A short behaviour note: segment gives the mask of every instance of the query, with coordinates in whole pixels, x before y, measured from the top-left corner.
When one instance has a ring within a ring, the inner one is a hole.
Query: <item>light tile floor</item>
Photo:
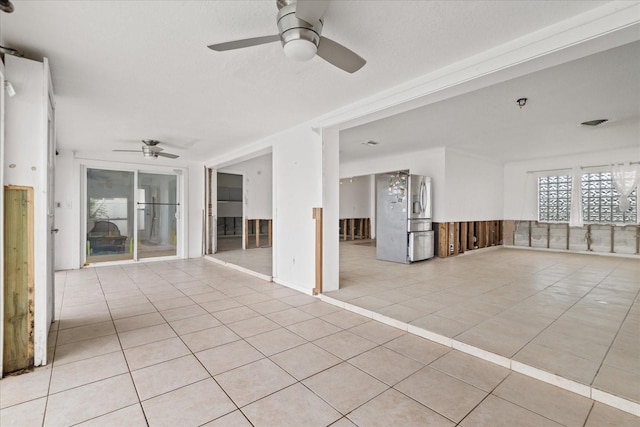
[[[85,269],[56,273],[57,319],[50,333],[50,363],[29,373],[0,380],[0,424],[4,426],[66,426],[71,425],[150,426],[392,426],[638,426],[638,418],[577,395],[325,303],[317,299],[201,259]]]
[[[242,243],[240,238],[234,239],[226,238],[221,243],[222,245],[217,253],[208,256],[214,259],[250,270],[270,278],[272,275],[272,248],[267,246],[255,247],[255,242],[251,242],[250,249],[245,250],[239,249],[230,243],[234,240],[241,249]],[[266,237],[263,241],[267,241]]]
[[[325,295],[463,343],[609,393],[637,404],[640,400],[640,261],[636,259],[496,248],[444,259],[434,259],[409,265],[391,263],[375,260],[375,247],[368,242],[342,242],[340,248],[340,290]]]

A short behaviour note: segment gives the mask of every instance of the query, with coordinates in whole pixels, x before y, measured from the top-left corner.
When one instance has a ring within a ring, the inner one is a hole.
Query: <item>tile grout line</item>
[[[133,375],[131,372],[131,367],[124,352],[124,348],[120,339],[120,335],[116,327],[116,323],[111,312],[111,307],[109,307],[109,303],[105,294],[100,277],[97,273],[98,279],[98,283],[100,283],[100,288],[104,297],[104,301],[109,311],[109,316],[113,324],[113,329],[116,331],[116,335],[118,339],[118,343],[120,346],[120,351],[127,367],[127,369],[131,383],[138,399],[138,404],[142,413],[142,415],[147,426],[149,425],[149,420],[147,419],[147,415],[142,406],[142,402],[140,399],[140,394],[138,393],[138,389],[134,380],[133,379]],[[125,270],[121,266],[117,266],[132,280],[138,290],[140,290],[137,284]],[[117,410],[123,409],[122,407]],[[103,414],[102,416],[107,414]]]
[[[418,327],[413,326],[413,332],[409,330],[410,324],[398,321],[407,326],[407,332],[463,352],[514,371],[574,393],[579,394],[574,389],[566,387],[565,382],[574,383],[579,386],[586,386],[590,391],[589,396],[583,396],[639,417],[640,413],[640,403],[638,403],[598,390],[606,398],[603,399],[596,394],[596,398],[593,397],[593,387],[581,384],[550,373],[548,374],[561,378],[566,381],[552,382],[548,376],[535,376],[531,374],[531,371],[547,372],[540,369],[514,360],[450,338],[441,336],[450,340],[450,344],[438,341],[427,337],[434,335],[439,335]],[[326,302],[359,314],[364,314],[359,311],[352,310],[348,307],[352,305],[322,294],[321,299]],[[514,369],[513,362],[517,362],[525,367],[531,369],[523,369],[529,372],[518,371]],[[505,359],[509,362],[507,366],[496,362],[496,359]],[[388,325],[405,331],[404,326],[399,328],[392,324]],[[427,334],[422,335],[415,332],[417,330],[423,331]],[[364,312],[369,312],[373,316],[372,310],[360,309]],[[455,347],[456,343],[462,344],[459,348]],[[611,400],[615,400],[616,405],[612,404]],[[607,401],[609,397],[614,398]],[[616,400],[621,400],[621,403]]]
[[[182,338],[182,337],[174,328],[161,312],[162,311],[158,310],[154,303],[150,301],[151,303],[165,321],[166,323],[176,335],[187,349],[188,349],[190,354],[204,370],[208,374],[210,379],[214,381],[215,383],[235,407],[236,409],[227,413],[220,415],[220,416],[206,422],[206,423],[211,422],[234,412],[239,411],[248,422],[253,425],[248,419],[246,415],[241,410],[241,409],[222,386],[219,383],[215,378],[213,374],[207,369],[193,351],[188,345]],[[211,313],[205,309],[198,303],[194,301],[189,295],[185,294],[182,290],[175,287],[175,284],[169,283],[172,287],[180,292],[192,301],[196,305],[207,312],[207,313],[220,322],[221,326],[226,326],[226,324],[218,319]],[[199,381],[194,382],[160,394],[149,398],[148,400],[152,399],[157,397],[191,385],[201,382],[205,381],[209,378],[206,378]],[[185,356],[181,356],[168,360],[163,361],[153,365],[146,366],[139,369],[144,369],[150,366],[156,366],[163,363],[180,358]],[[238,335],[240,339],[236,341],[244,341],[254,349],[262,354],[258,349],[254,347],[242,337]],[[211,290],[221,292],[218,290],[213,288]],[[240,366],[245,366],[253,362],[248,363]],[[234,298],[229,296],[225,294],[229,298]],[[146,412],[145,414],[145,420],[146,418]],[[196,317],[195,315],[191,317]],[[218,347],[215,346],[211,348]],[[263,356],[268,357],[263,354]],[[195,279],[199,281],[201,280]],[[212,286],[206,285],[210,287]],[[135,381],[134,384],[135,387]],[[143,411],[144,414],[144,408]]]
[[[498,398],[500,398],[492,393],[499,387],[499,386],[505,382],[510,375],[510,374],[506,376],[492,388],[492,390],[487,393],[484,398],[467,413],[456,425],[457,426],[461,425],[463,421],[481,405],[484,401],[488,399],[489,396],[494,396]],[[526,408],[523,408],[528,411],[533,412]],[[514,402],[510,402],[508,403],[512,403]],[[536,414],[539,415],[541,414]]]
[[[173,329],[173,326],[168,322],[162,313],[160,313],[166,324],[170,324],[169,325],[175,333],[175,329]],[[296,383],[292,384],[280,390],[279,391],[280,391],[292,386],[296,384],[297,383],[301,383],[303,381],[301,380],[297,380],[296,378]],[[322,315],[318,315],[312,314],[313,317],[316,318],[323,320],[322,317]],[[274,392],[269,394],[269,395],[261,397],[260,399],[256,400],[256,402],[260,400],[277,392],[279,392],[277,391]],[[247,340],[248,336],[247,338],[240,337],[240,339],[245,341],[246,342],[251,346],[251,345]],[[348,359],[346,360],[342,360],[341,363],[343,363],[345,362],[350,364],[351,363],[348,361],[352,359]],[[271,297],[269,294],[271,300],[279,300],[279,298],[275,297]],[[253,289],[256,292],[261,293],[261,291],[252,287],[249,288]],[[215,316],[214,314],[207,311],[208,314],[215,318]],[[286,327],[280,324],[278,324],[280,328],[286,329]],[[385,345],[381,344],[378,344],[376,348],[382,347]],[[208,286],[212,287],[212,290],[215,291],[217,290],[211,286],[213,285],[210,285],[207,283]],[[246,304],[242,303],[242,307],[243,306],[251,308]],[[266,317],[266,315],[261,313],[259,313],[257,314]],[[175,285],[176,284],[171,283],[169,284],[175,288]],[[298,308],[299,310],[299,306],[293,306],[290,308]],[[340,325],[340,329],[345,331],[349,329],[343,329]],[[191,298],[191,296],[186,294],[185,293],[186,297]],[[157,311],[157,309],[154,304],[155,303],[151,303],[154,307]],[[265,358],[271,359],[271,357],[269,356],[265,356]],[[196,278],[196,280],[201,281],[204,279],[200,279]],[[195,304],[200,305],[200,304],[192,300]],[[261,351],[256,349],[258,348],[255,349],[264,355],[264,353],[260,352]],[[195,355],[192,350],[190,354]],[[230,298],[235,299],[235,297],[227,297]],[[351,365],[358,369],[360,369],[353,365]],[[345,416],[347,415],[343,415],[343,418],[347,417]],[[224,323],[220,324],[223,325],[227,325]],[[178,334],[177,336],[181,338],[180,334],[179,336]],[[308,341],[308,343],[313,343],[310,341]],[[182,292],[182,289],[179,289],[181,292]],[[393,386],[390,386],[390,388],[393,388]],[[221,417],[224,416],[226,415],[221,415]],[[352,357],[357,357],[357,355]],[[593,406],[593,401],[592,403],[592,408]],[[422,404],[420,404],[423,406],[426,406]],[[287,309],[282,309],[285,310],[289,310]],[[388,325],[391,326],[395,326],[393,325]],[[448,346],[452,348],[454,347]],[[280,353],[276,353],[274,354],[278,354]],[[344,310],[344,307],[340,307],[343,308]],[[392,349],[389,350],[393,351]],[[211,373],[210,376],[212,377]],[[142,291],[143,293],[145,292],[143,291]],[[385,391],[381,392],[384,393],[384,392]],[[376,320],[378,319],[373,319]],[[409,331],[404,331],[407,332]],[[304,344],[299,344],[302,345]],[[282,350],[285,351],[287,350]],[[442,357],[444,356],[439,356]],[[329,369],[331,368],[326,368]],[[203,381],[205,380],[200,380]],[[138,289],[140,289],[139,287]],[[184,295],[184,291],[183,293]],[[193,317],[192,315],[191,317]],[[336,326],[338,326],[337,324]],[[338,333],[337,331],[336,333]],[[160,363],[162,363],[161,361]],[[369,375],[368,373],[367,375]],[[254,403],[253,401],[252,403]],[[177,289],[179,288],[176,288]],[[184,344],[184,341],[183,342]],[[206,368],[205,369],[206,371]],[[366,375],[366,372],[365,373]],[[304,384],[303,385],[304,387]],[[388,388],[387,389],[388,391]],[[237,405],[236,406],[237,408]]]
[[[625,323],[631,312],[636,301],[640,295],[640,290],[638,290],[635,295],[627,311],[626,312],[624,317],[617,330],[615,335],[612,340],[596,372],[592,381],[592,385],[596,380],[597,377],[605,363],[604,363],[613,346]],[[598,285],[612,274],[608,274]],[[594,387],[592,386],[592,395]],[[640,414],[635,414],[640,416]]]
[[[51,359],[51,372],[49,376],[49,383],[47,389],[47,393],[45,403],[45,407],[43,412],[42,423],[42,427],[44,427],[49,401],[51,386],[53,375],[53,369],[55,365],[55,356],[58,345],[58,338],[60,331],[60,324],[59,324],[56,331],[56,343],[53,349],[53,353]],[[61,315],[63,306],[67,283],[67,272],[65,272],[65,276],[62,293],[60,300],[60,310],[58,320],[59,323]],[[54,290],[55,288],[55,281],[54,282]],[[55,274],[53,279],[55,280]],[[54,309],[55,312],[55,306]]]
[[[227,396],[234,404],[238,410],[242,413],[245,418],[247,418],[243,411],[242,412],[242,408],[261,400],[278,392],[279,392],[296,384],[300,384],[304,387],[306,388],[319,398],[330,406],[333,407],[330,403],[325,401],[322,397],[318,395],[307,387],[302,381],[294,377],[289,373],[272,360],[271,361],[271,357],[266,355],[248,341],[246,339],[251,337],[240,337],[240,339],[264,356],[263,359],[267,359],[273,363],[293,378],[296,382],[288,386],[283,388],[284,389],[277,390],[262,397],[241,407],[239,407],[227,393],[224,389],[217,381],[214,377],[206,368],[193,352],[186,343],[182,340],[181,336],[177,333],[163,315],[160,313],[163,318],[165,321],[174,332],[181,340],[189,350],[191,353],[210,376],[223,391]],[[290,331],[285,326],[279,325],[278,326],[282,329],[284,329],[297,335],[299,336],[306,341],[306,342],[297,346],[293,347],[289,349],[286,349],[272,355],[271,356],[282,353],[293,348],[297,348],[298,347],[309,343],[313,344],[313,341],[310,341],[294,332],[295,331]],[[339,363],[347,363],[365,374],[369,376],[371,376],[371,375],[363,371],[359,368],[353,365],[348,362],[349,358],[348,360],[343,360]],[[340,327],[341,330],[332,334],[330,334],[326,336],[318,338],[319,339],[324,338],[328,336],[334,335],[340,332],[348,330],[349,328],[345,329]],[[234,370],[243,366],[246,366],[250,364],[256,362],[250,362],[243,365],[236,367],[224,372],[229,372]],[[337,365],[333,365],[333,366],[327,368],[313,374],[312,376],[330,369]],[[335,408],[333,409],[336,409],[338,413],[342,415],[341,419],[342,418],[347,417],[347,414],[343,414]],[[317,316],[312,314],[309,314],[315,318],[322,320],[321,316]],[[374,348],[382,347],[384,345],[382,344],[373,343],[377,345]],[[351,359],[358,356],[358,355],[362,354],[367,351],[362,352],[355,355],[350,358]],[[387,389],[380,393],[381,394],[393,387],[387,385]],[[221,322],[222,327],[227,325],[227,324],[223,322]],[[358,406],[359,407],[367,403],[369,401],[367,401]],[[265,317],[265,316],[261,314],[256,312],[259,316]],[[211,313],[208,313],[214,317],[215,319],[215,314]],[[379,394],[371,398],[373,399],[379,396]],[[302,305],[307,305],[314,304],[313,302],[308,304],[304,304]],[[271,298],[271,300],[279,300],[276,298]],[[245,303],[241,306],[248,307]],[[295,307],[291,306],[291,308],[298,308],[299,306]],[[183,386],[177,389],[186,387],[187,385]],[[200,306],[200,304],[193,302],[197,305]],[[189,299],[191,297],[185,294]],[[163,362],[159,362],[158,364],[165,363]],[[227,415],[228,414],[224,414],[220,417]],[[285,309],[283,310],[279,310],[282,311],[287,310],[289,309]],[[175,287],[172,283],[171,285],[175,288]],[[166,392],[162,394],[165,394],[170,392]],[[261,293],[258,291],[254,291],[259,293]],[[228,297],[231,298],[236,299],[233,297]],[[233,323],[238,323],[236,322],[230,322]],[[173,360],[177,359],[178,358],[174,358]],[[356,409],[358,408],[354,408],[354,410]],[[425,405],[420,404],[423,406]],[[214,348],[216,347],[211,347]],[[155,365],[150,365],[153,366]],[[374,378],[376,377],[371,377]],[[203,381],[205,380],[200,380]],[[158,396],[153,396],[156,397]]]
[[[587,414],[587,416],[582,426],[582,427],[586,427],[586,425],[595,407],[595,405],[596,401],[593,401],[591,405]]]

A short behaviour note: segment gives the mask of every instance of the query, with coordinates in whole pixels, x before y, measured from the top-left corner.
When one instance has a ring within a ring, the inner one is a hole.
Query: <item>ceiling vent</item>
[[[581,125],[590,126],[597,126],[608,121],[608,119],[599,119],[595,120],[587,121],[581,123]]]

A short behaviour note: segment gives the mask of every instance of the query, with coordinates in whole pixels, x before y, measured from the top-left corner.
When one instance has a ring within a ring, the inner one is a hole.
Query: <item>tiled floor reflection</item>
[[[638,426],[638,418],[441,345],[338,308],[292,290],[201,259],[85,269],[57,273],[57,319],[51,332],[52,363],[27,374],[0,380],[0,424],[4,426],[57,426],[80,425],[132,426],[354,426],[558,426]],[[411,275],[397,284],[416,293],[420,293]],[[472,291],[461,287],[458,293],[450,292],[441,302]],[[622,370],[618,359],[610,365]]]

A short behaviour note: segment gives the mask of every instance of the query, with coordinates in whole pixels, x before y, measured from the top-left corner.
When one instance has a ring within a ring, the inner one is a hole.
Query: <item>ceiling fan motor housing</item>
[[[322,19],[313,25],[303,20],[297,18],[295,13],[296,9],[295,3],[280,7],[277,18],[277,22],[281,40],[286,55],[290,58],[303,61],[310,59],[315,56],[320,39],[323,25]]]
[[[142,148],[143,156],[146,158],[157,158],[158,156],[157,152],[150,147],[148,146],[143,146]]]

